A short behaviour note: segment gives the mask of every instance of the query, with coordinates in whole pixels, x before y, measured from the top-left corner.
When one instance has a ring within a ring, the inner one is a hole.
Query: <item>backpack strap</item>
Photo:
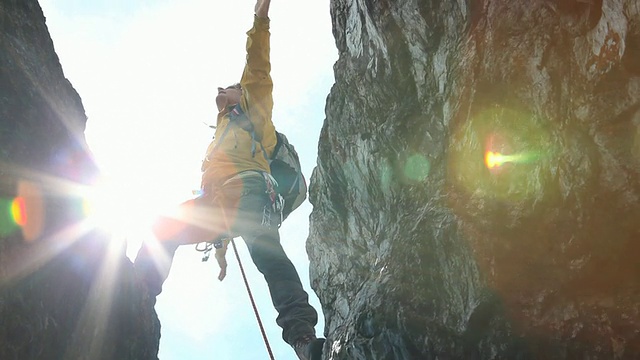
[[[261,142],[258,142],[260,145],[263,154],[268,163],[269,163],[270,159],[267,154],[265,149]],[[256,148],[255,147],[255,136],[254,138],[255,133],[253,131],[252,134],[252,139],[254,140],[252,143],[252,149]],[[272,156],[272,158],[275,154],[275,151]],[[254,152],[254,150],[252,150],[252,155]]]
[[[255,157],[256,149],[256,141],[260,146],[262,151],[265,158],[268,162],[276,155],[276,149],[271,157],[268,156],[262,142],[257,140],[254,126],[242,108],[240,104],[236,104],[229,112],[230,124],[233,122],[237,122],[241,121],[246,122],[246,128],[242,124],[238,126],[248,132],[251,136],[252,142],[252,146],[251,151],[252,157]],[[275,146],[278,147],[278,141]]]
[[[229,122],[229,123],[225,128],[225,129],[217,141],[216,145],[214,147],[211,152],[211,153],[215,152],[227,134],[229,130],[231,122]]]
[[[281,148],[283,141],[282,142],[280,138],[281,138],[280,134],[276,131],[276,144],[272,153],[271,159],[272,158],[276,158],[277,155],[280,148]]]
[[[260,144],[263,153],[267,162],[270,160],[261,142],[257,141],[256,138],[255,130],[252,123],[251,123],[239,104],[236,104],[229,112],[229,121],[222,134],[218,139],[216,144],[212,150],[212,153],[217,150],[217,149],[227,134],[232,124],[237,123],[241,117],[245,118],[250,127],[249,129],[245,129],[243,126],[239,125],[240,128],[246,131],[251,135],[252,143],[251,151],[252,157],[255,157],[256,149],[255,143],[257,142]]]

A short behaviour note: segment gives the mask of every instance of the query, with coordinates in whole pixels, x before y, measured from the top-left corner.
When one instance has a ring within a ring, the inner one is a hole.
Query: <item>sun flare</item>
[[[144,197],[132,191],[126,184],[107,180],[103,180],[89,191],[84,204],[85,212],[93,225],[101,229],[114,233],[114,235],[125,235],[137,227],[149,225],[152,219],[159,214],[152,204],[143,201]]]
[[[151,236],[151,228],[154,221],[160,216],[169,213],[172,205],[157,195],[164,193],[147,189],[137,189],[127,180],[115,178],[105,178],[89,189],[83,205],[87,219],[92,226],[108,233],[114,241],[127,241],[129,249],[128,253],[133,256],[131,248],[137,248],[142,241]]]

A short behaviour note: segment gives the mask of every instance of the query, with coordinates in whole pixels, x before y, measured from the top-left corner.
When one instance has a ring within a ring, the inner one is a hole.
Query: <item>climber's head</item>
[[[238,104],[240,101],[242,93],[242,89],[241,84],[237,83],[223,88],[218,86],[218,93],[216,97],[216,104],[218,108],[218,111],[221,111],[227,107],[233,105]]]

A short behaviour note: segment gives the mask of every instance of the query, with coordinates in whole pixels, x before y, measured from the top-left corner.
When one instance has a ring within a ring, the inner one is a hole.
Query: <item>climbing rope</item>
[[[259,326],[261,332],[268,352],[271,360],[275,360],[265,331],[256,305],[243,267],[235,242],[232,238],[231,243],[242,274],[245,285]]]

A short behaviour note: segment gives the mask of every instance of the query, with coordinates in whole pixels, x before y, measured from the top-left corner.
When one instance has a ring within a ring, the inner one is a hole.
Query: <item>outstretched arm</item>
[[[267,18],[268,16],[269,7],[270,3],[270,0],[257,0],[257,2],[255,8],[255,12],[256,16],[263,18]]]
[[[270,0],[256,0],[255,13],[253,28],[247,32],[248,37],[246,47],[247,55],[245,68],[240,82],[243,90],[241,105],[247,114],[254,127],[256,138],[262,145],[269,155],[276,144],[275,128],[272,122],[273,97],[272,99],[273,84],[270,74],[271,69],[270,58],[270,34],[269,30],[270,22],[268,15]]]

